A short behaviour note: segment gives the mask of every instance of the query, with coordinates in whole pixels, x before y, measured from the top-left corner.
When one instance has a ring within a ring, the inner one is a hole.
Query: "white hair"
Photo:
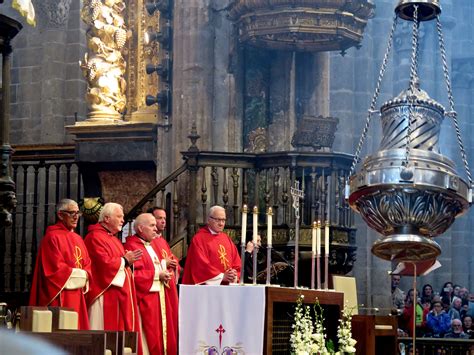
[[[209,210],[208,217],[212,216],[213,215],[215,211],[224,211],[225,213],[225,209],[222,207],[218,205],[216,205],[212,206]]]
[[[136,232],[138,230],[138,226],[145,224],[147,220],[151,218],[155,221],[155,217],[150,213],[143,213],[139,215],[138,215],[135,220],[133,224],[133,228]]]
[[[98,222],[103,222],[106,216],[110,216],[118,209],[122,210],[123,212],[123,208],[120,204],[116,203],[111,202],[107,203],[106,203],[101,210],[99,217]]]
[[[69,207],[67,206],[73,205],[77,207],[79,207],[78,206],[77,202],[71,199],[61,199],[58,203],[56,208],[57,212],[66,210]]]

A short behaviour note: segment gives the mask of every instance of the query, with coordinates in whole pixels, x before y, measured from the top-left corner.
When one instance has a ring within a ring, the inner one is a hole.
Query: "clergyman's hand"
[[[127,261],[129,265],[131,265],[136,261],[141,259],[143,253],[142,250],[138,249],[131,251],[127,251],[125,255],[123,256]]]
[[[170,273],[166,271],[161,271],[159,275],[160,282],[161,281],[165,283],[168,283],[171,278],[171,273]]]
[[[228,269],[224,272],[224,276],[222,282],[225,283],[229,283],[236,282],[237,278],[237,272],[236,270],[231,268],[232,269]]]
[[[166,264],[167,268],[172,268],[170,269],[176,270],[178,264],[177,261],[171,258],[167,258],[166,260]]]

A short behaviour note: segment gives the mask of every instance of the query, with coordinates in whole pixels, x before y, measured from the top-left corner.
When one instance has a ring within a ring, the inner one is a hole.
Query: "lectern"
[[[381,354],[388,355],[394,355],[398,354],[397,349],[397,318],[390,316],[360,315],[356,315],[352,317],[352,332],[353,338],[357,341],[356,348],[356,354],[371,355]]]

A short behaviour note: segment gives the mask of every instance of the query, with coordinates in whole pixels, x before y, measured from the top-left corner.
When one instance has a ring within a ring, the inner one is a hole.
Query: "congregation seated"
[[[462,322],[458,319],[453,319],[451,323],[451,328],[444,336],[444,338],[450,338],[465,339],[469,339],[469,335],[465,334],[463,330]]]

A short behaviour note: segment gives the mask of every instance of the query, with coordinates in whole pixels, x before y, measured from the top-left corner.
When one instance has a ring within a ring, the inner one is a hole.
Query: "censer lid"
[[[419,87],[418,83],[412,92],[410,88],[404,90],[398,95],[394,98],[384,103],[381,107],[380,111],[383,112],[393,107],[403,105],[409,105],[412,101],[416,105],[428,106],[438,111],[444,115],[445,107],[430,97],[428,93]],[[414,100],[412,100],[412,95],[414,96]]]

